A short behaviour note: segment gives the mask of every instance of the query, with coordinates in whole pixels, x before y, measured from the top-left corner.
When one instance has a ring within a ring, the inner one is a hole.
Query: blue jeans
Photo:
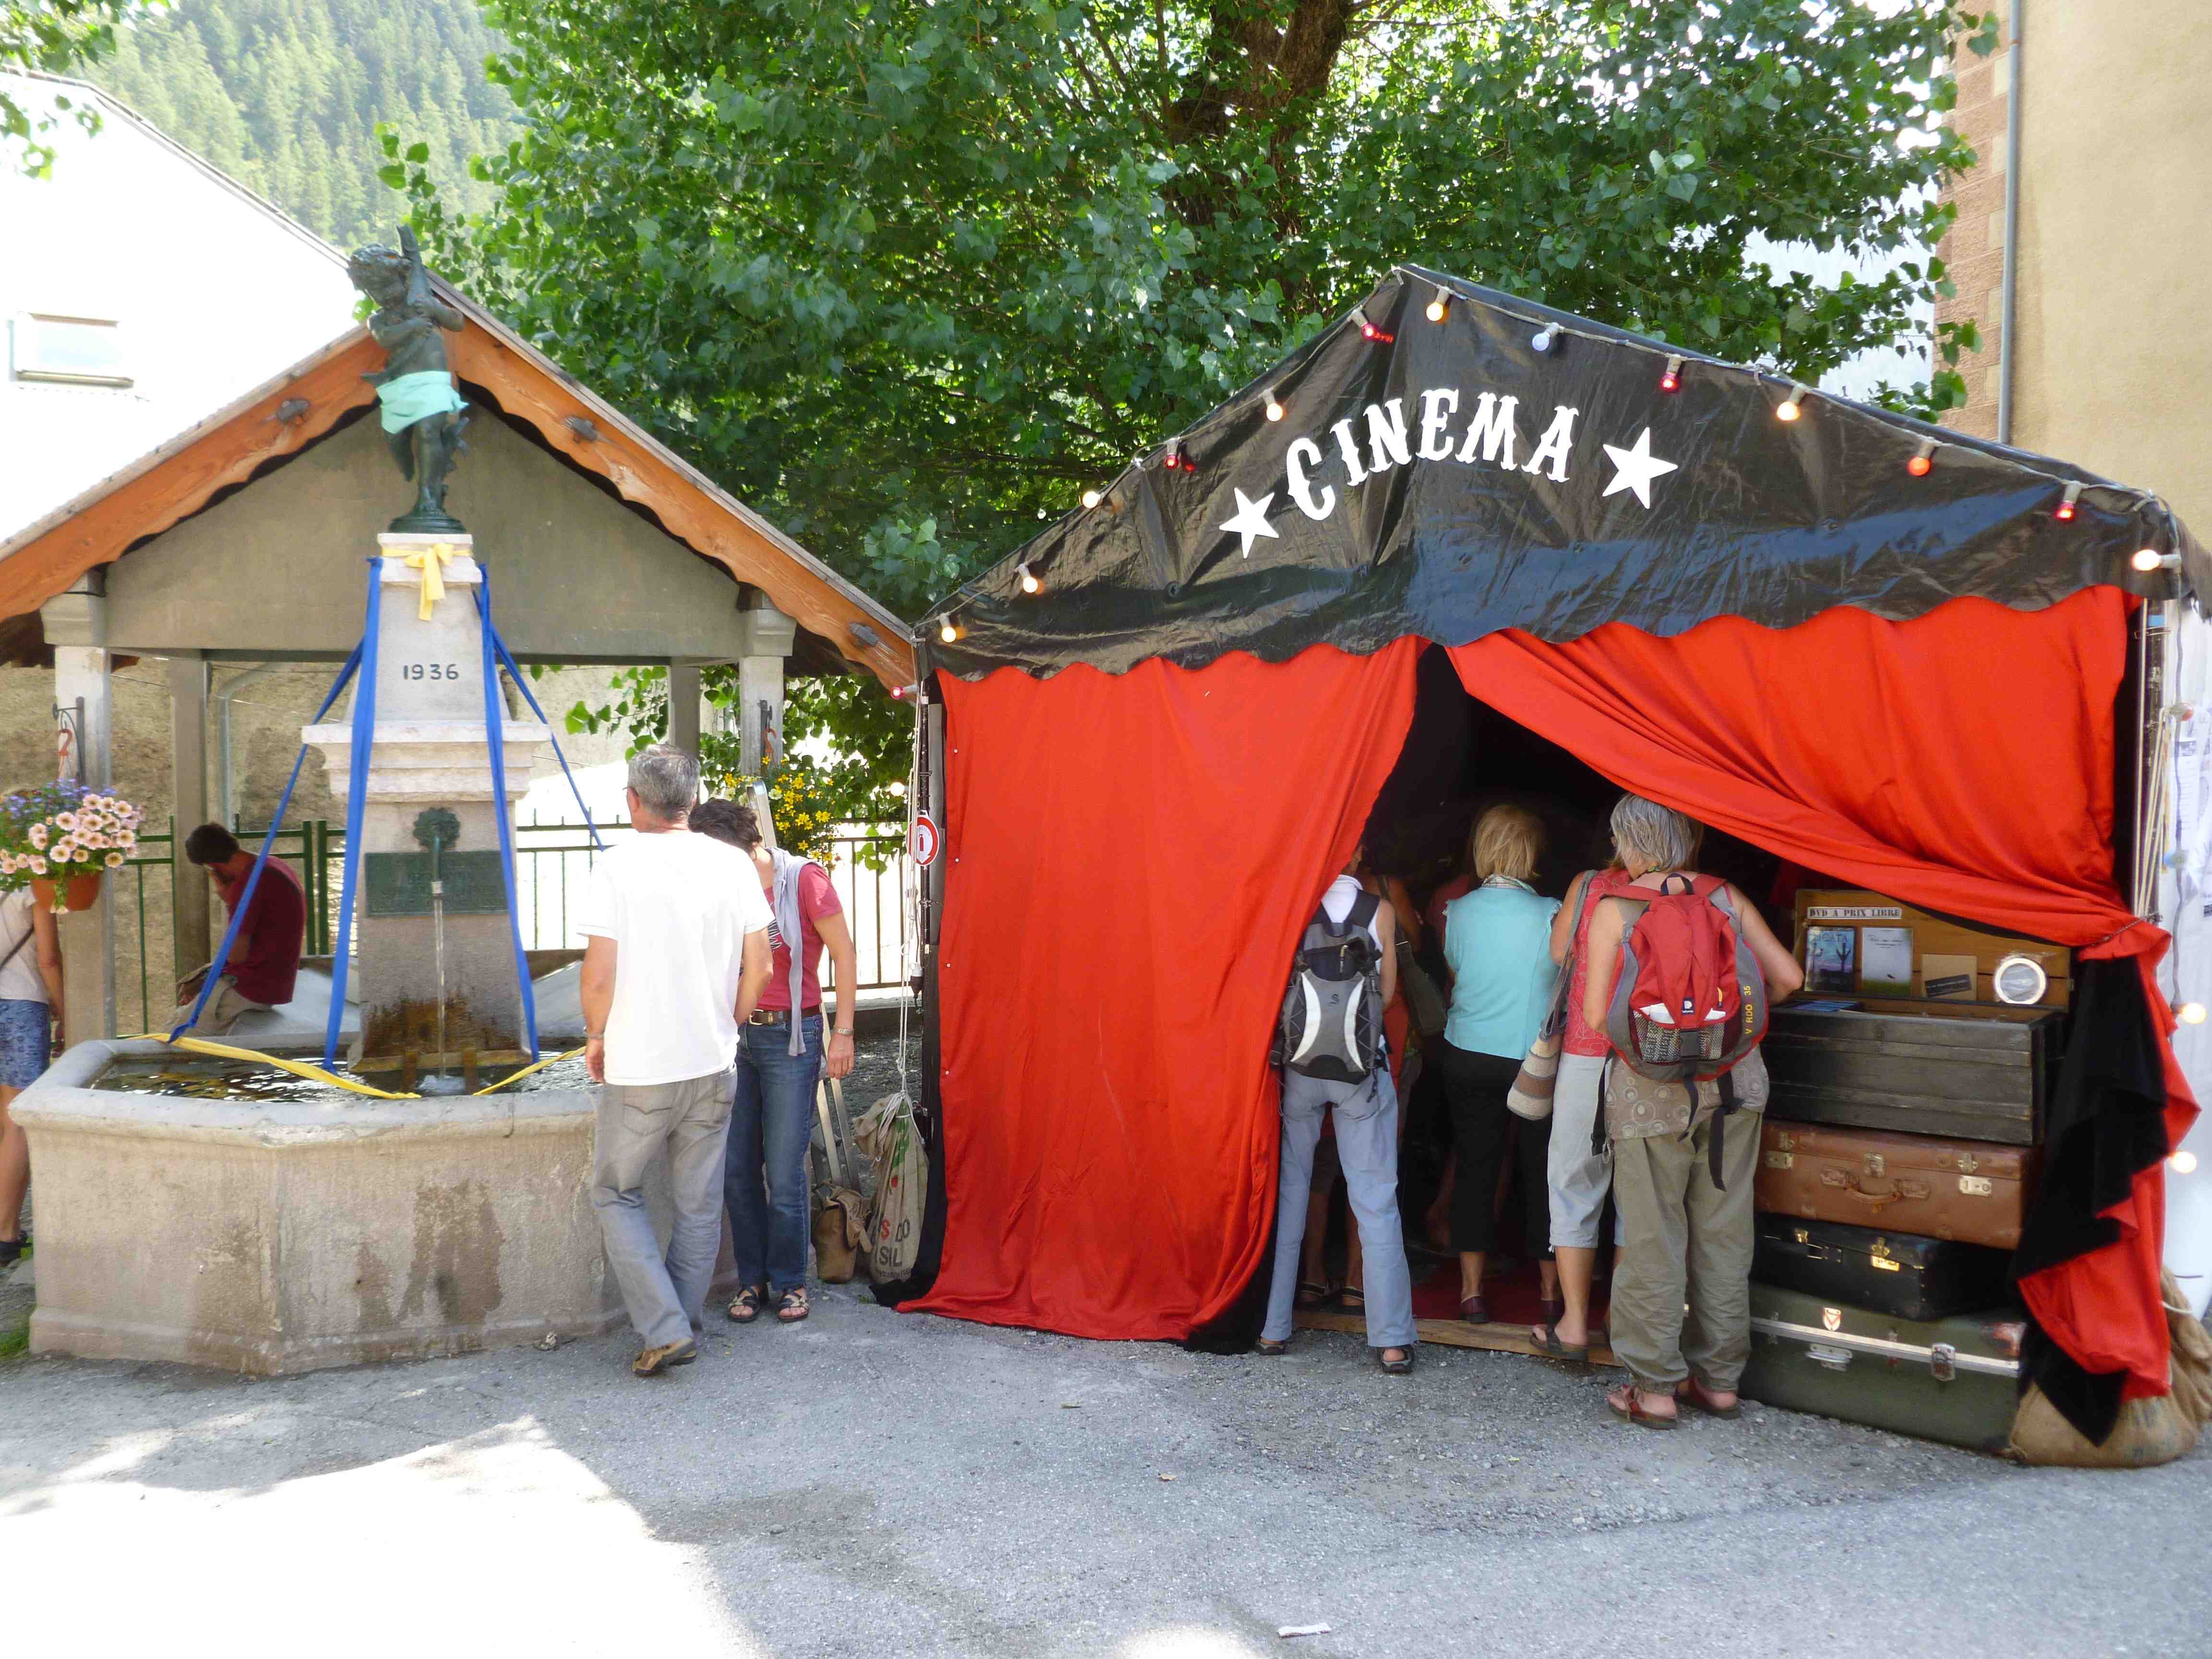
[[[768,1284],[772,1297],[805,1284],[810,1229],[805,1167],[823,1058],[822,1018],[816,1013],[801,1020],[803,1053],[788,1054],[789,1028],[783,1025],[746,1025],[740,1030],[723,1183],[735,1261],[743,1285]]]
[[[1330,1083],[1288,1072],[1283,1073],[1276,1253],[1262,1336],[1271,1341],[1287,1341],[1293,1333],[1295,1290],[1315,1155],[1325,1114],[1334,1110],[1339,1158],[1346,1176],[1349,1203],[1360,1234],[1364,1266],[1367,1337],[1370,1348],[1413,1347],[1416,1335],[1409,1268],[1397,1206],[1398,1101],[1386,1066],[1359,1084]]]

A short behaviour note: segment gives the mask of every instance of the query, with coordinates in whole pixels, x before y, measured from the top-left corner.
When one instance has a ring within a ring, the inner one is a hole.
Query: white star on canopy
[[[1602,447],[1616,469],[1615,476],[1602,493],[1606,497],[1626,489],[1633,491],[1643,507],[1650,508],[1650,486],[1657,477],[1677,469],[1677,464],[1653,457],[1650,453],[1650,430],[1647,426],[1632,447],[1624,448],[1607,444]]]
[[[1279,539],[1279,533],[1268,520],[1267,514],[1274,496],[1272,491],[1254,501],[1239,489],[1233,490],[1238,507],[1237,514],[1219,526],[1221,531],[1237,534],[1241,538],[1240,555],[1249,558],[1255,539],[1260,537]]]

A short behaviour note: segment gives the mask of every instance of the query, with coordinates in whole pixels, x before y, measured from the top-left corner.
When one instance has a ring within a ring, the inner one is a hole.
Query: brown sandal
[[[1479,1294],[1462,1300],[1459,1305],[1461,1317],[1463,1322],[1474,1325],[1484,1325],[1490,1322],[1490,1312],[1486,1297]]]
[[[1723,1407],[1715,1403],[1714,1394],[1693,1376],[1677,1386],[1674,1395],[1680,1405],[1687,1407],[1706,1415],[1723,1420],[1735,1420],[1741,1418],[1741,1401]]]
[[[798,1285],[785,1291],[780,1299],[776,1317],[780,1322],[789,1324],[801,1322],[807,1318],[810,1312],[806,1288]]]
[[[1678,1417],[1656,1414],[1645,1409],[1641,1402],[1644,1391],[1632,1381],[1608,1391],[1605,1401],[1613,1414],[1635,1426],[1655,1431],[1672,1431],[1678,1426]]]

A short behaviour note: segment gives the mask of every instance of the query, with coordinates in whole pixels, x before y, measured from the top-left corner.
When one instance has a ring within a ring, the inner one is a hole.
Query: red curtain
[[[1802,865],[1915,904],[2106,957],[2136,956],[2154,1009],[2164,1012],[2152,975],[2166,937],[2134,917],[2112,881],[2113,699],[2124,674],[2128,600],[2117,589],[2091,588],[2032,614],[1966,598],[1900,624],[1840,608],[1784,631],[1726,617],[1665,640],[1615,624],[1559,646],[1508,631],[1452,650],[1462,681],[1474,696],[1574,753],[1615,782]],[[2032,1277],[2022,1288],[2043,1328],[2088,1371],[2127,1371],[2130,1395],[2166,1391],[2168,1338],[2157,1288],[2164,1187],[2155,1165],[2111,1213],[2122,1226],[2118,1242]],[[2197,1109],[2167,1051],[2170,1141],[2185,1133]]]
[[[1346,864],[1409,729],[1419,641],[1407,639],[1364,659],[1321,646],[1279,665],[1237,653],[1194,672],[1150,660],[1118,678],[1079,665],[1042,681],[1007,669],[974,684],[947,679],[947,884],[939,968],[946,1219],[941,1269],[930,1293],[909,1307],[1098,1338],[1182,1338],[1221,1313],[1261,1265],[1275,1199],[1278,1115],[1267,1052],[1295,941],[1331,876]]]

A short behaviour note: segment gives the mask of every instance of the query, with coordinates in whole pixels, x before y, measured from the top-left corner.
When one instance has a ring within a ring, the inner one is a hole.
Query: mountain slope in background
[[[504,45],[469,0],[178,0],[173,8],[118,33],[118,51],[90,76],[167,132],[343,248],[392,238],[404,200],[379,183],[375,122],[396,122],[409,142],[427,142],[440,183],[470,211],[487,205],[491,189],[467,176],[469,157],[503,149],[516,130],[505,89],[486,82],[483,60]]]

